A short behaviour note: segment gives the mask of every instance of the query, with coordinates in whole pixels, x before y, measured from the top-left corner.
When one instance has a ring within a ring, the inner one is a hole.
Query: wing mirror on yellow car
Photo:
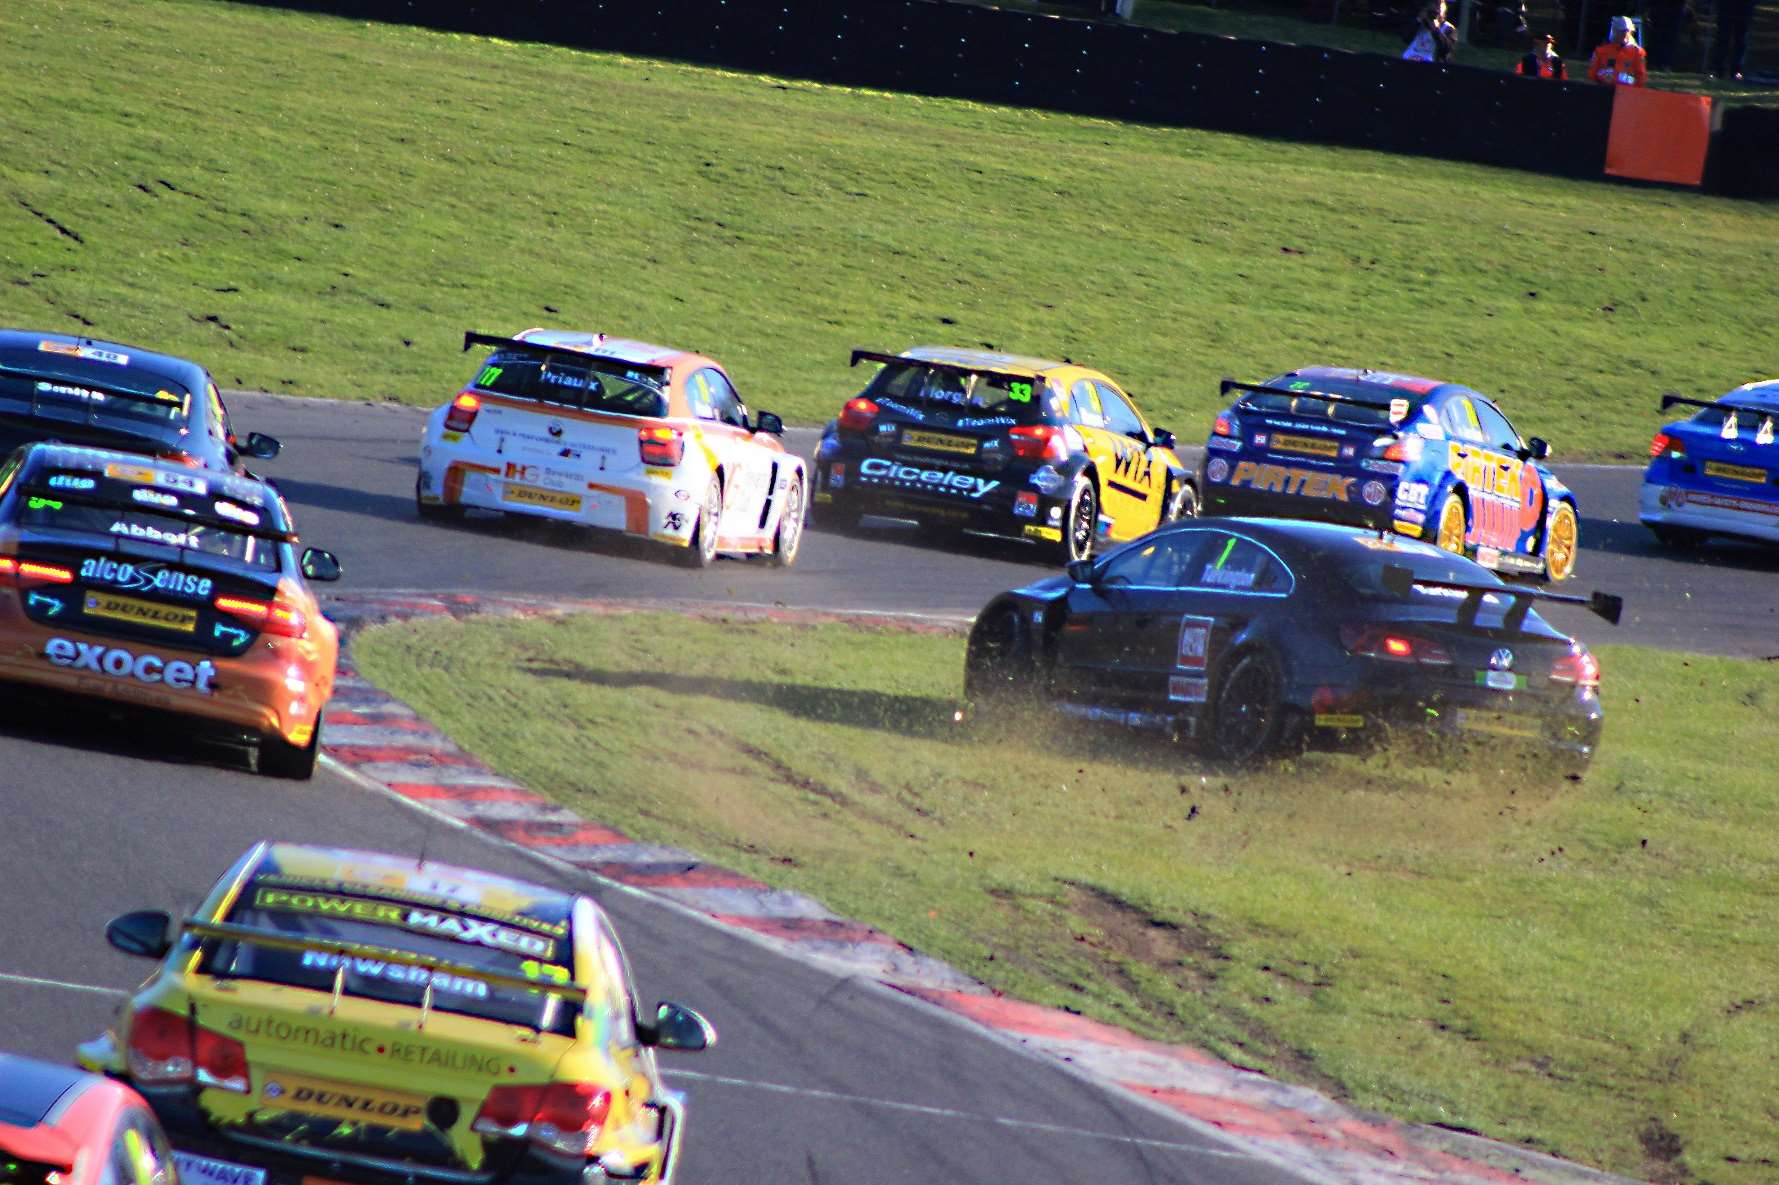
[[[124,914],[109,922],[105,932],[108,943],[121,952],[139,957],[158,959],[164,956],[171,947],[170,937],[171,917],[165,911],[145,910]]]
[[[717,1035],[710,1023],[696,1011],[668,1001],[658,1003],[653,1023],[637,1023],[637,1036],[642,1043],[661,1049],[691,1052],[703,1050],[715,1044]]]

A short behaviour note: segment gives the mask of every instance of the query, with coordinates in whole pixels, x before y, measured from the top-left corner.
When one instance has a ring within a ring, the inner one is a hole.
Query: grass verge
[[[1584,783],[1553,785],[1511,770],[1430,768],[1382,757],[1310,756],[1289,767],[1237,778],[1202,769],[1179,752],[1037,720],[1009,728],[953,724],[963,642],[955,634],[638,614],[538,620],[439,621],[370,630],[353,647],[360,669],[508,775],[642,841],[678,844],[778,885],[799,889],[1021,997],[1073,1009],[1159,1038],[1189,1041],[1234,1060],[1409,1119],[1470,1129],[1656,1181],[1768,1182],[1779,1153],[1771,1109],[1779,1090],[1779,1009],[1770,956],[1779,940],[1779,861],[1771,755],[1779,746],[1779,666],[1622,647],[1603,649],[1610,720],[1602,758]]]
[[[1470,382],[1501,397],[1523,430],[1552,439],[1562,459],[1642,455],[1661,389],[1716,394],[1770,366],[1769,329],[1779,317],[1779,207],[1424,160],[854,90],[200,0],[13,0],[0,7],[0,101],[13,149],[0,164],[0,323],[91,331],[200,358],[229,386],[436,403],[470,373],[459,334],[545,324],[598,328],[708,350],[728,362],[750,402],[804,423],[824,422],[861,381],[845,364],[850,347],[946,342],[1088,359],[1125,380],[1155,418],[1189,441],[1206,434],[1220,375],[1257,377],[1311,361],[1374,365]]]

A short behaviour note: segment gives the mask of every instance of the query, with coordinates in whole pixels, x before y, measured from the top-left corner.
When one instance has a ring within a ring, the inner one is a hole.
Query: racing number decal
[[[1030,382],[1015,381],[1008,384],[1008,391],[1009,397],[1013,402],[1024,403],[1031,403],[1033,396],[1033,386]]]

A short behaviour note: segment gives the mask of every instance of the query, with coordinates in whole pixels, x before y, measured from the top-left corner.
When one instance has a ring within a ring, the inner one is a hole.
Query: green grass
[[[0,100],[11,146],[0,165],[0,323],[92,331],[201,358],[231,387],[434,403],[469,376],[460,332],[552,324],[596,328],[703,349],[727,361],[751,403],[808,424],[824,421],[861,382],[845,365],[851,346],[982,345],[1090,360],[1125,380],[1157,420],[1190,441],[1206,434],[1220,375],[1251,377],[1321,360],[1432,373],[1500,394],[1524,431],[1552,439],[1560,459],[1641,455],[1662,389],[1716,394],[1771,367],[1770,328],[1779,317],[1779,207],[1516,172],[853,90],[197,0],[11,0],[0,9]]]
[[[373,630],[354,643],[359,667],[506,774],[642,841],[678,844],[861,918],[1018,996],[1082,1011],[1155,1037],[1184,1041],[1410,1120],[1456,1125],[1634,1175],[1746,1185],[1770,1181],[1779,1150],[1772,1103],[1779,1094],[1779,1004],[1771,967],[1779,936],[1779,792],[1770,771],[1779,742],[1779,665],[1614,647],[1603,651],[1609,719],[1602,757],[1583,783],[1552,782],[1482,761],[1462,771],[1379,757],[1319,755],[1252,777],[1214,773],[1177,751],[1038,719],[1003,728],[953,723],[963,645],[954,635],[829,625],[807,627],[659,614],[417,624]]]

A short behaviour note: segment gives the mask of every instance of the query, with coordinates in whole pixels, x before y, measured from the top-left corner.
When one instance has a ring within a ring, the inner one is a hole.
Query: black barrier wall
[[[1417,154],[1587,178],[1602,178],[1614,88],[1531,79],[1475,68],[1410,62],[1374,55],[1054,18],[935,0],[414,0],[239,0],[245,2],[585,48],[642,54],[815,80],[1035,107],[1050,110]],[[1725,118],[1721,152],[1712,152],[1713,175],[1739,196],[1779,196],[1779,114],[1737,107]]]

